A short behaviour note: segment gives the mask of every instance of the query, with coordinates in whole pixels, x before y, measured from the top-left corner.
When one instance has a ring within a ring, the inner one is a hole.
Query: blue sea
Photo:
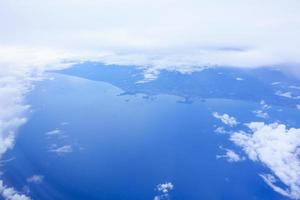
[[[261,99],[273,105],[269,113],[271,117],[266,122],[280,121],[292,126],[300,127],[300,112],[295,109],[296,101],[274,95],[273,81],[284,81],[294,85],[297,81],[275,70],[258,69],[250,73],[246,70],[223,68],[214,68],[190,74],[181,74],[177,72],[163,71],[156,80],[138,84],[143,78],[143,69],[133,66],[108,66],[97,63],[83,63],[68,69],[46,74],[50,78],[35,83],[35,87],[28,95],[26,99],[32,110],[28,117],[28,122],[20,128],[14,149],[5,155],[5,159],[13,159],[5,164],[3,178],[6,184],[26,193],[35,200],[153,200],[159,193],[156,186],[161,183],[171,182],[174,186],[165,199],[172,200],[252,200],[287,199],[271,189],[258,174],[270,171],[260,163],[246,160],[242,162],[231,163],[224,159],[216,159],[217,155],[224,154],[224,148],[230,148],[243,155],[242,150],[229,141],[228,135],[215,133],[215,129],[223,124],[212,116],[212,112],[228,113],[242,122],[259,121],[252,111],[259,109]],[[42,183],[31,183],[26,180],[36,173],[44,177]],[[60,147],[66,147],[63,152],[53,151]],[[48,133],[57,129],[57,135]],[[245,81],[235,81],[239,76]]]

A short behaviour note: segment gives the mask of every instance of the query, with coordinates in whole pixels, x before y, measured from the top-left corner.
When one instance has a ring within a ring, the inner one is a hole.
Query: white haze
[[[300,41],[298,37],[300,33],[300,16],[299,12],[300,4],[299,0],[250,0],[246,1],[230,0],[226,1],[216,0],[209,1],[199,0],[188,0],[184,1],[168,0],[163,1],[155,0],[91,0],[87,1],[79,0],[48,0],[44,1],[36,0],[19,1],[15,0],[1,0],[0,7],[0,43],[3,48],[9,46],[31,48],[49,48],[54,51],[59,50],[69,53],[75,51],[85,55],[92,51],[94,56],[99,52],[107,51],[109,56],[101,59],[113,62],[120,62],[154,66],[160,68],[174,66],[178,68],[184,66],[215,65],[222,65],[244,67],[254,67],[279,64],[297,64],[300,60]]]

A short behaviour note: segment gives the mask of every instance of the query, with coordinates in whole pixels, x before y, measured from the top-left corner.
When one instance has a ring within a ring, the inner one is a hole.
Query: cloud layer
[[[154,0],[139,1],[135,0],[121,0],[117,1],[99,0],[83,1],[75,0],[59,0],[45,1],[31,0],[25,1],[5,0],[1,2],[0,15],[1,30],[0,35],[0,44],[8,46],[16,46],[42,48],[60,49],[66,52],[79,51],[81,55],[90,52],[107,52],[110,56],[105,58],[111,62],[125,62],[158,67],[173,67],[177,68],[185,66],[222,65],[250,67],[289,63],[299,63],[300,57],[298,34],[300,34],[300,15],[298,11],[300,2],[296,0],[261,1],[257,0],[240,1],[236,0],[220,1],[189,0],[185,1],[169,0],[164,1]]]

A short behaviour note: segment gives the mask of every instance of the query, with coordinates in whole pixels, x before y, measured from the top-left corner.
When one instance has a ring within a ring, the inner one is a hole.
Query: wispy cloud
[[[217,155],[216,158],[218,159],[223,158],[227,159],[228,162],[236,162],[244,160],[244,158],[237,154],[237,153],[230,149],[225,149],[225,151],[226,151],[224,155]]]
[[[268,186],[269,186],[275,191],[285,196],[291,196],[289,192],[286,190],[276,185],[276,184],[278,181],[273,175],[269,174],[261,174],[260,176],[265,182]],[[297,196],[296,199],[298,199]]]
[[[27,182],[29,183],[33,183],[38,184],[42,183],[44,179],[44,176],[40,175],[34,175],[32,176],[27,178]]]
[[[266,119],[267,118],[269,117],[268,113],[262,110],[256,110],[252,112],[257,116],[257,117]]]
[[[260,103],[261,109],[259,110],[254,110],[253,112],[257,117],[265,119],[270,117],[268,113],[267,112],[271,107],[271,106],[267,104],[263,99]]]
[[[215,133],[222,134],[226,134],[231,132],[228,131],[224,129],[226,128],[222,127],[218,127],[214,130]]]
[[[50,131],[45,134],[50,136],[54,135],[61,135],[63,132],[61,130],[57,129]]]
[[[59,155],[62,155],[73,152],[73,149],[71,145],[66,145],[58,147],[57,145],[53,145],[49,150],[49,152],[51,152],[55,153]]]
[[[213,116],[216,118],[222,121],[223,124],[224,122],[224,124],[232,127],[237,125],[238,124],[237,120],[233,117],[228,115],[229,114],[224,113],[226,114],[220,114],[216,112],[215,113],[214,111]]]
[[[276,94],[278,96],[279,96],[292,99],[300,99],[300,96],[297,96],[293,95],[291,91],[284,92],[282,91],[276,91],[275,95]]]

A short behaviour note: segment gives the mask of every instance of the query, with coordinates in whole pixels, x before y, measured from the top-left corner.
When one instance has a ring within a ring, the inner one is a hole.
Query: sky
[[[300,2],[296,0],[249,0],[245,1],[231,0],[226,1],[216,0],[207,1],[201,0],[188,0],[184,1],[172,0],[161,1],[157,0],[92,0],[88,1],[72,0],[29,0],[25,1],[13,0],[0,0],[0,6],[0,44],[0,49],[13,48],[34,49],[40,53],[42,58],[44,51],[62,52],[86,59],[98,59],[108,62],[113,62],[146,65],[158,68],[165,68],[174,66],[179,69],[184,66],[222,65],[240,67],[255,67],[285,64],[296,64],[300,62],[300,41],[298,37],[300,33],[300,16],[299,12]]]

